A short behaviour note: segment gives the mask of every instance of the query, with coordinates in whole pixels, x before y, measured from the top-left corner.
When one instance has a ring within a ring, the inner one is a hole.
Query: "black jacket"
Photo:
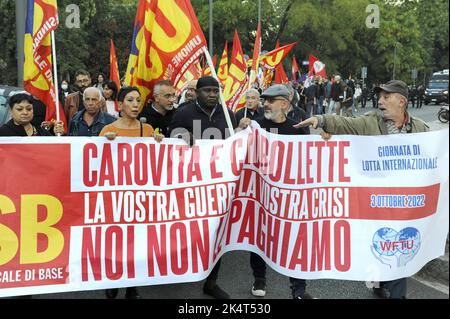
[[[257,107],[255,111],[247,110],[247,115],[246,117],[252,120],[254,120],[260,117],[264,116],[264,108],[262,107]],[[239,122],[244,118],[245,111],[245,107],[236,112],[235,117],[236,115],[236,121],[238,124],[239,126]]]
[[[343,92],[343,88],[342,83],[340,83],[334,82],[331,87],[331,97],[333,101],[342,101]]]
[[[221,105],[217,104],[215,109],[211,115],[208,115],[200,106],[197,102],[191,102],[184,106],[175,113],[169,126],[169,134],[173,137],[179,133],[180,133],[180,128],[186,130],[193,135],[194,139],[213,139],[215,136],[204,134],[209,128],[217,128],[221,135],[221,140],[226,138],[230,135],[225,131],[228,131],[228,127],[223,109]],[[235,116],[231,110],[227,109],[232,123],[233,129],[237,127]]]
[[[310,133],[301,128],[294,128],[293,125],[297,123],[292,120],[286,117],[286,121],[282,123],[276,123],[263,117],[258,119],[257,120],[258,124],[264,129],[269,132],[276,134],[283,135],[307,135]]]
[[[5,124],[1,127],[0,128],[0,136],[19,137],[24,137],[28,136],[23,126],[21,125],[15,125],[13,121],[14,120],[11,120]],[[51,136],[51,134],[46,130],[38,126],[34,126],[36,130],[36,135],[34,136]]]
[[[155,131],[159,128],[159,133],[164,135],[166,137],[170,137],[170,133],[168,128],[176,111],[175,109],[169,111],[164,115],[156,111],[152,105],[153,104],[147,104],[143,109],[139,115],[139,119],[143,117],[146,119],[146,123],[151,125]]]
[[[293,105],[290,110],[287,114],[286,117],[291,120],[296,124],[309,118],[306,112],[301,108],[297,106]],[[309,126],[300,129],[303,133],[301,134],[310,134],[310,128]]]

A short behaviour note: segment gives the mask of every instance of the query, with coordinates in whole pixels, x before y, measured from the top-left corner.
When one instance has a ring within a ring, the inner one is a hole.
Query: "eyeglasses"
[[[86,84],[90,82],[90,79],[84,79],[80,80],[77,80],[74,82],[79,83],[86,83]]]
[[[161,95],[166,99],[175,99],[177,97],[175,93],[171,94],[168,93],[168,94]]]

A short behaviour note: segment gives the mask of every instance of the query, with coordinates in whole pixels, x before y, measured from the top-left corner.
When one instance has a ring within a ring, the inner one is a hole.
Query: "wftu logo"
[[[371,250],[375,257],[382,263],[389,266],[391,268],[404,266],[411,261],[418,252],[420,247],[420,233],[416,228],[410,227],[405,228],[398,232],[391,228],[385,227],[378,230],[373,236]]]

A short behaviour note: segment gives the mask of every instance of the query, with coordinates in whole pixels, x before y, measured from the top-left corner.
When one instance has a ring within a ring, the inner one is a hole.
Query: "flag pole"
[[[53,75],[54,83],[55,94],[56,112],[56,121],[58,122],[60,121],[59,102],[58,85],[57,64],[56,58],[55,39],[55,35],[54,31],[55,30],[51,31],[52,45],[53,70],[54,76]],[[56,135],[60,136],[60,133]]]
[[[253,70],[250,71],[249,85],[247,91],[247,92],[251,89],[252,81]],[[246,103],[245,105],[244,118],[248,117],[247,116],[248,104]]]
[[[234,135],[234,129],[229,115],[227,105],[226,107],[225,100],[219,83],[219,87],[220,101],[221,102],[225,118],[228,126],[230,130],[231,135]],[[217,76],[214,66],[212,62],[211,56],[209,52],[205,46],[204,45],[203,49],[207,62],[211,70],[212,76],[220,83]]]
[[[259,62],[261,50],[262,41],[261,38],[261,18],[259,14],[258,20],[258,24],[255,42],[253,55],[252,66],[250,71],[249,84],[247,92],[252,88],[253,80],[254,77],[256,81],[259,66]],[[248,117],[247,116],[248,105],[246,102],[244,114],[244,118]],[[259,0],[259,11],[260,13],[260,9],[261,3]]]

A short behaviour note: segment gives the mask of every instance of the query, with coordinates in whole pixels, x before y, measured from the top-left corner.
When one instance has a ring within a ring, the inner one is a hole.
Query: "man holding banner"
[[[408,102],[408,87],[403,81],[393,80],[385,84],[374,88],[374,92],[379,94],[379,112],[368,112],[363,116],[356,118],[348,118],[337,115],[317,115],[299,123],[295,127],[313,126],[314,128],[321,127],[324,132],[322,136],[327,140],[331,138],[331,134],[373,135],[380,135],[412,133],[425,132],[429,131],[429,127],[422,120],[412,117],[406,110]],[[396,280],[381,282],[379,287],[374,287],[374,293],[382,298],[393,299],[402,299],[406,298],[407,283],[406,278],[396,279]]]
[[[260,126],[269,132],[282,135],[302,135],[309,134],[309,130],[294,128],[292,123],[296,123],[286,115],[291,105],[291,93],[285,85],[281,84],[276,84],[265,90],[261,96],[264,100],[264,116],[259,118],[255,119]],[[250,262],[255,279],[252,289],[252,295],[262,297],[266,295],[266,263],[260,256],[252,252],[250,256]],[[290,277],[291,286],[293,299],[314,299],[311,295],[306,292],[306,280],[297,278]],[[239,124],[239,129],[245,129],[252,121],[248,118],[243,118]]]
[[[224,139],[229,136],[230,130],[227,125],[226,116],[221,105],[219,103],[219,82],[214,78],[210,76],[206,76],[199,79],[197,83],[197,100],[188,103],[176,112],[168,129],[171,137],[175,137],[179,136],[189,140],[191,147],[194,143],[195,139]],[[221,260],[219,259],[209,275],[203,287],[204,293],[218,299],[230,299],[229,295],[217,285],[216,281],[218,277],[218,273],[220,268]],[[227,109],[234,129],[237,126],[234,114],[231,110]],[[185,136],[188,132],[189,137]]]

